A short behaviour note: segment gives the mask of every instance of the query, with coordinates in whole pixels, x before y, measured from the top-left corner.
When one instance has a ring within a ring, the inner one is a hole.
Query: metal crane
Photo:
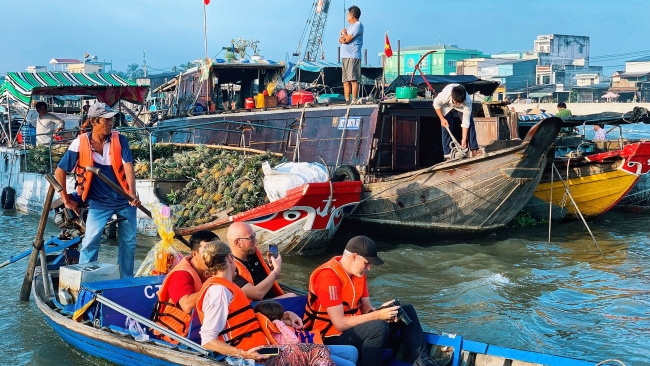
[[[295,59],[300,59],[303,61],[315,61],[318,57],[319,51],[322,47],[322,38],[326,25],[331,0],[314,0],[311,12],[296,51],[293,55]],[[306,35],[308,37],[304,53],[301,57],[301,48]],[[320,57],[324,60],[324,55]]]

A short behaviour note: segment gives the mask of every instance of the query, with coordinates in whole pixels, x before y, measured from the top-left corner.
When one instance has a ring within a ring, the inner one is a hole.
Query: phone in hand
[[[264,347],[257,350],[257,353],[261,355],[265,355],[274,356],[279,354],[279,348],[277,347]]]
[[[279,254],[278,250],[278,246],[275,244],[270,244],[268,249],[271,254],[274,258],[277,258]]]

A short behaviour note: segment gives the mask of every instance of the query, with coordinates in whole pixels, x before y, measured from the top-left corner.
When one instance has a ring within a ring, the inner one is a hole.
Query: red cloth
[[[384,52],[386,57],[388,58],[392,57],[393,54],[389,39],[387,33],[385,35],[385,50]]]
[[[316,277],[314,282],[318,284],[316,290],[316,295],[321,303],[326,308],[340,305],[342,304],[341,293],[342,286],[343,284],[341,280],[333,270],[325,270]],[[369,297],[369,294],[367,284],[367,279],[364,275],[364,291],[361,297]],[[351,304],[351,306],[356,306],[356,304]]]
[[[168,292],[171,299],[173,303],[177,305],[181,298],[187,295],[192,295],[194,292],[194,282],[191,274],[185,271],[177,271],[172,273],[167,281],[169,282]]]
[[[210,0],[204,0],[204,4],[207,5],[211,4],[210,3]]]

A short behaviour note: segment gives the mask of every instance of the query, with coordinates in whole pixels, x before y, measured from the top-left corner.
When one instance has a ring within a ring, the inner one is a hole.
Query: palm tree
[[[179,65],[178,69],[183,72],[187,71],[189,69],[194,67],[195,65],[193,62],[189,61],[183,64]]]
[[[128,78],[134,80],[139,77],[142,77],[144,73],[142,69],[140,69],[138,64],[134,63],[135,64],[130,64],[127,66],[126,73],[125,73]]]

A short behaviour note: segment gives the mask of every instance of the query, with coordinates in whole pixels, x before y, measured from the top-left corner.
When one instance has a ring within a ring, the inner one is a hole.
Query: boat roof
[[[0,87],[0,98],[8,98],[26,107],[30,105],[33,95],[51,95],[55,96],[70,95],[89,95],[95,97],[101,102],[112,105],[121,100],[140,104],[144,102],[149,86],[139,86],[135,82],[122,78],[116,74],[100,73],[73,73],[52,71],[35,73],[23,72],[8,72],[4,82]]]
[[[423,91],[426,87],[425,77],[432,87],[438,91],[442,90],[448,84],[456,83],[464,86],[469,94],[479,93],[483,95],[492,95],[500,84],[498,81],[480,79],[472,75],[424,75],[414,75],[411,83],[411,75],[401,75],[394,80],[386,90],[386,94],[395,92],[397,87],[410,86],[416,86]]]
[[[289,63],[283,77],[284,82],[294,81],[307,83],[311,83],[318,81],[317,83],[326,85],[330,87],[339,87],[343,85],[342,80],[342,64],[322,61],[315,62],[307,61],[303,61],[297,64]],[[372,66],[361,66],[361,75],[369,79],[375,80],[381,77],[383,71],[382,67]]]
[[[562,117],[565,126],[576,126],[585,124],[588,125],[604,124],[611,125],[618,125],[640,123],[650,123],[650,111],[642,107],[635,107],[632,111],[625,113],[611,112],[607,112],[585,115],[574,115],[567,117]]]

